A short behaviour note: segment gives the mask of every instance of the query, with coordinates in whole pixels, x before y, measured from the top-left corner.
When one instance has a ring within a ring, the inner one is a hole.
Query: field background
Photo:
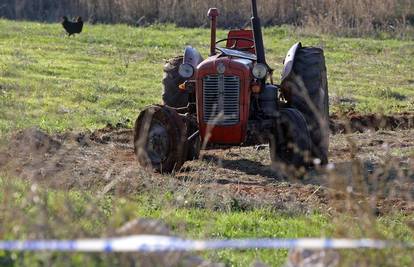
[[[165,60],[181,53],[187,44],[196,47],[205,56],[208,50],[209,30],[177,28],[172,25],[156,25],[148,27],[135,27],[123,25],[86,25],[83,33],[75,38],[66,38],[60,25],[18,22],[0,20],[0,50],[2,57],[0,64],[1,82],[0,131],[4,133],[14,128],[24,128],[36,125],[51,132],[62,131],[70,129],[96,129],[109,123],[132,122],[143,107],[152,103],[160,103],[162,70]],[[337,37],[323,34],[310,34],[288,26],[265,28],[264,33],[268,64],[275,69],[275,78],[277,82],[285,54],[291,45],[298,41],[309,46],[320,46],[325,49],[329,83],[332,113],[345,113],[354,111],[360,113],[399,113],[414,110],[414,65],[412,59],[414,55],[414,42],[407,40]],[[217,36],[225,38],[225,30],[220,30]]]
[[[414,219],[411,207],[414,194],[412,190],[413,168],[409,161],[414,155],[413,131],[396,131],[333,136],[332,153],[335,163],[347,162],[359,174],[346,184],[343,176],[324,177],[339,192],[331,198],[325,198],[325,184],[314,182],[322,178],[310,178],[304,181],[279,179],[269,168],[268,150],[258,151],[251,148],[208,152],[204,160],[188,163],[180,174],[168,175],[153,174],[140,169],[134,163],[130,143],[85,146],[74,145],[69,137],[80,132],[88,134],[109,124],[123,128],[130,128],[140,110],[151,103],[160,103],[162,67],[166,59],[182,53],[184,45],[193,45],[204,55],[208,53],[209,30],[204,28],[184,28],[159,22],[172,22],[188,26],[205,26],[205,14],[209,1],[161,1],[154,7],[151,1],[132,2],[114,1],[21,1],[5,1],[0,8],[2,16],[23,20],[49,21],[45,23],[0,19],[0,134],[2,147],[19,146],[16,132],[36,126],[69,148],[60,164],[77,160],[78,165],[69,165],[68,170],[84,172],[80,166],[87,161],[92,162],[80,180],[63,174],[54,175],[25,173],[17,177],[18,168],[5,168],[1,165],[4,155],[0,149],[0,239],[97,237],[114,235],[117,229],[126,222],[137,217],[162,219],[176,235],[198,238],[278,237],[363,237],[386,238],[408,241],[413,239]],[[414,112],[414,42],[410,27],[411,1],[379,1],[374,9],[375,1],[342,1],[333,9],[324,1],[271,1],[266,2],[271,6],[302,13],[318,6],[314,16],[297,15],[268,8],[263,9],[266,25],[292,23],[291,25],[265,27],[264,32],[268,63],[274,68],[277,82],[285,53],[297,40],[308,46],[322,46],[325,51],[330,92],[331,114],[405,113]],[[107,266],[122,265],[140,258],[136,255],[74,254],[0,252],[0,266],[64,265]],[[392,249],[381,251],[347,251],[342,254],[344,267],[356,262],[362,266],[412,266],[414,260],[411,251]],[[256,259],[273,266],[280,266],[285,262],[287,251],[259,250],[235,252],[226,250],[199,254],[205,258],[235,266],[249,266]],[[370,179],[399,176],[392,187],[373,186],[376,190],[366,203],[364,198],[348,194],[349,186],[365,188],[365,179],[359,167],[367,163],[376,166]],[[244,25],[249,3],[245,1],[235,10],[236,1],[216,1],[222,10],[221,25],[225,27]],[[125,22],[130,24],[86,24],[82,34],[68,38],[56,20],[63,14],[80,15],[92,22]],[[400,205],[400,199],[389,198],[388,211],[379,210],[368,204],[403,188],[407,189],[408,204]],[[264,183],[253,199],[239,192],[231,193],[232,183],[239,187],[244,183]],[[29,154],[15,158],[21,169],[30,168]],[[333,14],[321,12],[319,6],[337,12],[338,24],[332,23]],[[379,28],[375,28],[374,14],[384,12]],[[274,14],[285,14],[301,20],[276,19]],[[355,151],[349,148],[358,144],[362,160],[352,155]],[[154,8],[153,15],[141,13],[145,6]],[[341,23],[339,18],[346,10],[351,18]],[[135,27],[136,22],[145,15],[144,27]],[[115,161],[110,166],[105,159],[110,153]],[[52,157],[46,156],[45,165],[55,164]],[[163,12],[163,6],[172,7],[173,12]],[[194,21],[194,25],[187,25],[184,18]],[[354,19],[362,11],[364,20]],[[219,30],[218,35],[225,37],[226,30]],[[385,141],[399,146],[382,146]],[[230,19],[234,9],[235,15],[239,20]],[[115,171],[106,178],[112,166]],[[229,169],[231,163],[239,169]],[[228,22],[237,20],[237,25]]]
[[[210,0],[139,0],[64,0],[60,1],[48,0],[3,0],[0,6],[0,17],[22,20],[57,21],[62,15],[80,16],[92,23],[126,23],[134,25],[144,25],[150,23],[173,23],[179,26],[194,27],[207,27],[206,13],[209,7],[219,7],[221,16],[218,26],[225,27],[242,27],[249,22],[250,6],[250,0],[228,0],[224,1]],[[356,36],[367,35],[388,35],[400,37],[411,36],[412,30],[407,32],[407,27],[414,24],[414,5],[412,0],[293,0],[260,0],[258,5],[263,24],[267,26],[288,24],[307,28],[314,31]]]

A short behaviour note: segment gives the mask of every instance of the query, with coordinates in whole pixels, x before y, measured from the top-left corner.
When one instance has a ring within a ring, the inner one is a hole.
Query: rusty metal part
[[[215,52],[216,46],[216,34],[217,20],[217,16],[219,16],[219,13],[217,8],[210,8],[207,15],[210,18],[211,22],[211,35],[210,52],[210,56],[212,56],[216,54],[216,50]]]

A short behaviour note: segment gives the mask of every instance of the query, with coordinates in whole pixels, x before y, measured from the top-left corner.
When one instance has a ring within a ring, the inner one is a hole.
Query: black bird
[[[75,22],[71,21],[70,22],[66,16],[63,16],[62,19],[62,25],[68,34],[70,36],[76,33],[81,33],[83,28],[83,21],[81,17],[79,16],[77,17]]]

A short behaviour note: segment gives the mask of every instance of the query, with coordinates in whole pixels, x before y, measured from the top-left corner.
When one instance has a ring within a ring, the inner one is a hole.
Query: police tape
[[[135,235],[135,236],[101,239],[56,240],[35,240],[13,241],[0,241],[0,250],[9,251],[31,251],[92,252],[148,252],[197,251],[227,249],[239,250],[244,249],[311,249],[315,250],[320,249],[347,249],[366,248],[373,249],[396,248],[414,248],[414,243],[406,243],[402,242],[368,239],[327,239],[311,238],[289,239],[272,239],[268,238],[260,239],[197,240],[184,239],[176,237],[166,236],[144,235]]]

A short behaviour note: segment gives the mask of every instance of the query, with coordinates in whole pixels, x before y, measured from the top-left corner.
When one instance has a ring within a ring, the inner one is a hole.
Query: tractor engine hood
[[[221,144],[240,144],[245,142],[250,103],[250,85],[252,78],[251,70],[255,61],[251,59],[224,56],[220,54],[210,57],[198,65],[196,76],[197,83],[196,84],[197,113],[200,129],[200,135],[203,142],[209,142]]]
[[[255,61],[255,57],[249,58],[233,57],[223,56],[223,54],[219,54],[214,56],[210,57],[202,62],[197,66],[197,78],[203,76],[207,73],[212,74],[225,74],[223,75],[231,74],[235,71],[241,70],[250,71],[253,67]],[[224,72],[220,69],[217,68],[224,66]]]

